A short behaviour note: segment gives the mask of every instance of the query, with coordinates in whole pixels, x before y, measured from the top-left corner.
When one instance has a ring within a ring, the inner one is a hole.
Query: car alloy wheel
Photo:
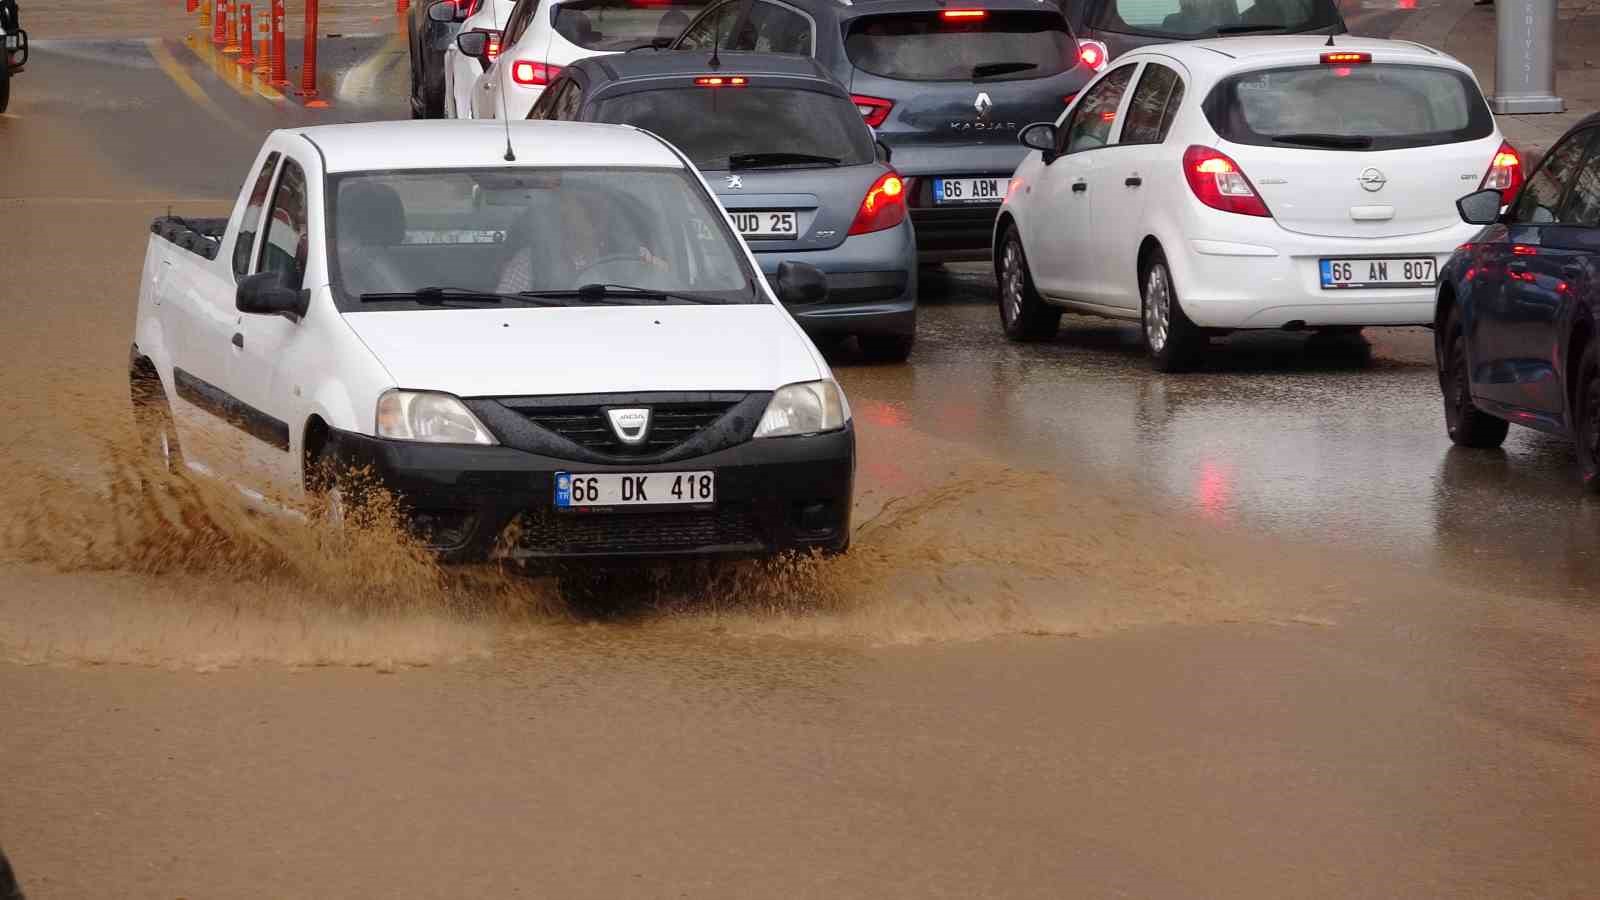
[[[1002,260],[1002,293],[1004,304],[1003,308],[1008,323],[1016,322],[1022,314],[1024,279],[1020,244],[1014,235],[1006,242]]]
[[[1171,299],[1170,280],[1164,263],[1158,262],[1151,266],[1147,278],[1144,317],[1146,338],[1152,352],[1159,354],[1165,347],[1169,336],[1171,317]]]

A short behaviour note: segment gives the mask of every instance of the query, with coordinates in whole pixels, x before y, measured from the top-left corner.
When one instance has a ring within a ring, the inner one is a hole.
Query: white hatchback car
[[[470,14],[461,24],[460,34],[480,32],[486,35],[484,52],[476,56],[469,56],[461,50],[457,42],[452,42],[444,52],[445,96],[444,101],[444,117],[449,118],[470,118],[472,94],[478,79],[499,55],[503,36],[503,25],[508,22],[516,0],[474,0],[475,5]]]
[[[535,103],[564,66],[582,58],[651,46],[663,47],[674,40],[707,0],[519,0],[506,21],[501,55],[489,64],[472,89],[471,118],[525,119]],[[459,45],[470,55],[486,42],[470,37]]]
[[[1037,123],[1022,130],[1021,141],[1035,150],[1017,169],[993,236],[1002,325],[1013,340],[1053,337],[1063,310],[1139,320],[1156,368],[1173,371],[1195,361],[1210,334],[1238,329],[1356,329],[1369,325],[1430,324],[1438,270],[1453,250],[1478,230],[1461,222],[1453,201],[1481,185],[1511,195],[1522,183],[1522,160],[1502,137],[1472,72],[1456,60],[1415,43],[1363,39],[1284,36],[1225,39],[1156,46],[1126,54],[1084,90],[1056,123]]]

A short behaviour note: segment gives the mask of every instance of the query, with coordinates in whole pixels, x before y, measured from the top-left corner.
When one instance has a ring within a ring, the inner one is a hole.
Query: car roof
[[[320,152],[327,172],[555,166],[616,167],[684,167],[680,158],[661,140],[641,130],[628,126],[549,121],[401,120],[397,121],[319,126],[285,130],[309,140]],[[516,161],[508,162],[505,158],[508,134]]]
[[[1152,54],[1167,56],[1184,64],[1197,74],[1204,72],[1219,74],[1266,66],[1313,63],[1324,52],[1365,52],[1373,54],[1376,62],[1422,64],[1471,71],[1451,56],[1414,42],[1337,35],[1331,47],[1327,35],[1263,35],[1225,37],[1147,46],[1117,58],[1118,63]]]
[[[949,0],[854,0],[812,0],[812,2],[836,5],[843,9],[842,17],[857,17],[865,15],[940,11],[948,7],[982,9],[999,12],[1030,11],[1062,12],[1061,6],[1050,0]]]
[[[718,56],[719,65],[714,68],[710,65],[710,54],[702,50],[686,51],[641,51],[592,57],[574,63],[572,67],[584,69],[592,80],[621,81],[633,78],[719,74],[730,75],[808,77],[836,83],[813,57],[800,55],[745,52],[721,52]]]

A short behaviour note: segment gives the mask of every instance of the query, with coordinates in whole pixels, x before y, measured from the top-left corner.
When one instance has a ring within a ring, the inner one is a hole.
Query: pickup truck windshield
[[[512,304],[521,293],[575,292],[564,305],[654,304],[680,302],[747,303],[763,302],[720,210],[682,171],[657,169],[521,168],[489,170],[435,170],[337,175],[330,178],[330,254],[335,295],[341,311],[458,308],[459,304],[439,302],[439,287],[459,296],[469,292],[503,295]],[[578,288],[607,283],[641,289],[603,293]]]

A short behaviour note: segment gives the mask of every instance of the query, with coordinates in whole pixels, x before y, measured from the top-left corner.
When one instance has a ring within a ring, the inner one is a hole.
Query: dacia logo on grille
[[[647,408],[628,408],[624,409],[608,409],[607,414],[612,429],[619,441],[625,445],[638,445],[644,442],[648,434],[651,418],[651,411]]]

